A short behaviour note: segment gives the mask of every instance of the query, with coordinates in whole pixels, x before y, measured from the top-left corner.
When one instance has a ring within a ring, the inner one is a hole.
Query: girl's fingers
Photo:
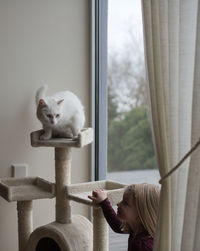
[[[87,197],[93,200],[97,200],[102,194],[106,194],[105,193],[103,189],[97,189],[92,191],[92,195],[90,195]]]
[[[88,198],[94,201],[96,200],[96,198],[90,195],[88,195]]]

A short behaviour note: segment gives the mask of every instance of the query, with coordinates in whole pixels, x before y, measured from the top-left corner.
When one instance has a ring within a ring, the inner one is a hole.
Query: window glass
[[[107,178],[128,184],[145,182],[158,184],[159,176],[153,144],[151,128],[149,117],[147,90],[147,86],[145,72],[143,32],[141,4],[141,0],[108,0],[108,47],[107,70],[107,79],[108,129],[107,162]],[[127,235],[117,235],[111,231],[110,234],[110,250],[126,250],[127,246]]]

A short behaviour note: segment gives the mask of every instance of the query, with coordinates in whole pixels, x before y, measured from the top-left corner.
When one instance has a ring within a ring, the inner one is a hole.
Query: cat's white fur
[[[36,94],[37,116],[41,122],[43,126],[44,132],[40,137],[40,139],[49,139],[53,137],[76,137],[83,127],[85,122],[85,118],[84,109],[80,101],[76,95],[69,91],[58,92],[51,96],[47,97],[45,95],[47,88],[46,84],[37,90]]]

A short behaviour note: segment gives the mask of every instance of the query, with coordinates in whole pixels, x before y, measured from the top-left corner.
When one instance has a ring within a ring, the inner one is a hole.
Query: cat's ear
[[[42,106],[46,106],[46,104],[44,100],[45,99],[40,99],[39,101],[39,105]]]
[[[61,101],[60,99],[57,103],[59,106],[64,100],[63,98]]]

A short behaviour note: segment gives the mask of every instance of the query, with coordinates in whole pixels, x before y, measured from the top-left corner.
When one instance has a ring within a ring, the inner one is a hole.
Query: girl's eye
[[[60,117],[59,113],[58,115],[57,113],[56,118]]]

